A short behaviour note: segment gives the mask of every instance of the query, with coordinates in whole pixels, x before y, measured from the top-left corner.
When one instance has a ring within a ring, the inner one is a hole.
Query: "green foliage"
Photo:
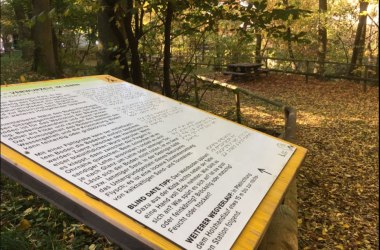
[[[34,42],[31,40],[23,40],[19,42],[19,46],[22,52],[22,58],[25,60],[32,60],[35,46]]]
[[[6,177],[1,176],[1,184],[2,188],[1,192],[2,198],[2,202],[0,206],[1,212],[1,236],[0,249],[20,250],[33,249],[88,249],[92,245],[96,247],[95,242],[104,248],[112,245],[93,230],[78,222],[46,201],[41,199]]]
[[[67,65],[75,68],[80,67],[83,62],[83,58],[87,56],[90,51],[95,49],[95,42],[97,38],[97,19],[96,21],[98,8],[95,1],[87,0],[56,0],[54,5],[55,15],[55,28],[57,32],[57,37],[61,46],[60,53],[61,60],[63,65]]]
[[[0,4],[1,17],[0,21],[1,27],[1,33],[4,37],[8,34],[12,34],[16,33],[17,29],[16,30],[17,25],[15,16],[11,2],[7,1],[1,1]]]
[[[276,20],[288,21],[289,20],[296,20],[302,17],[306,16],[312,12],[307,10],[297,8],[294,6],[285,6],[285,8],[281,8],[281,5],[280,8],[273,9],[272,11],[273,19]]]
[[[1,231],[0,238],[1,236],[1,249],[12,250],[26,250],[30,249],[30,245],[28,242],[28,240],[24,234],[19,231],[15,230],[3,230],[5,231]]]

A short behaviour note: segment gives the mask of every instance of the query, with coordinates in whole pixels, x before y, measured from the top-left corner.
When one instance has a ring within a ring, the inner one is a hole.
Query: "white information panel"
[[[127,83],[108,84],[101,80],[92,79],[88,81],[73,81],[69,84],[51,84],[47,86],[29,84],[17,89],[3,88],[1,94],[1,141],[5,144],[110,205],[186,249],[230,249],[251,216],[295,150],[291,145],[260,133]]]

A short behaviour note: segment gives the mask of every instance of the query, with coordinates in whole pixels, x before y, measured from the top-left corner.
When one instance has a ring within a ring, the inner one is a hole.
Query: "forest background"
[[[346,76],[378,76],[378,25],[378,1],[320,0],[319,2],[282,0],[258,1],[173,1],[147,1],[143,0],[127,1],[105,0],[1,0],[1,34],[6,45],[10,36],[14,38],[7,45],[21,50],[23,60],[32,60],[31,70],[35,72],[52,77],[67,76],[80,73],[85,74],[110,74],[140,85],[159,82],[163,88],[163,93],[171,96],[178,86],[172,86],[171,75],[183,70],[185,64],[187,71],[193,71],[193,62],[216,65],[224,65],[228,63],[254,60],[260,62],[264,58],[276,58],[292,60],[289,65],[295,71],[305,68],[305,63],[296,60],[308,60],[307,71],[321,78],[331,73]],[[272,61],[268,67],[282,69],[287,62]]]

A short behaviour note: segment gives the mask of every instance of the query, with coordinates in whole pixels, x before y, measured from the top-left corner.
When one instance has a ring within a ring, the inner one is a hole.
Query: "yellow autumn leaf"
[[[79,230],[88,234],[92,234],[92,231],[86,227],[82,225],[79,227]]]
[[[25,230],[31,227],[31,225],[29,221],[25,219],[22,219],[17,227],[17,229],[21,230]]]
[[[23,214],[24,216],[30,214],[33,210],[33,208],[31,207],[27,209],[23,212]]]
[[[22,74],[19,79],[20,79],[20,82],[26,82],[26,79]]]
[[[96,245],[95,244],[91,244],[89,247],[89,250],[95,250],[96,249]]]
[[[344,250],[344,246],[341,244],[337,245],[334,247],[338,249]]]
[[[70,8],[67,8],[63,14],[64,16],[68,16],[70,12]]]

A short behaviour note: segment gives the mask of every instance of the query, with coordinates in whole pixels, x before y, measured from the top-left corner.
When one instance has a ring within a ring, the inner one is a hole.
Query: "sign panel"
[[[89,79],[62,83],[16,85],[1,89],[1,142],[5,144],[70,182],[186,249],[230,249],[251,216],[295,150],[293,146],[271,137],[183,104],[125,82],[109,84],[103,80]]]

